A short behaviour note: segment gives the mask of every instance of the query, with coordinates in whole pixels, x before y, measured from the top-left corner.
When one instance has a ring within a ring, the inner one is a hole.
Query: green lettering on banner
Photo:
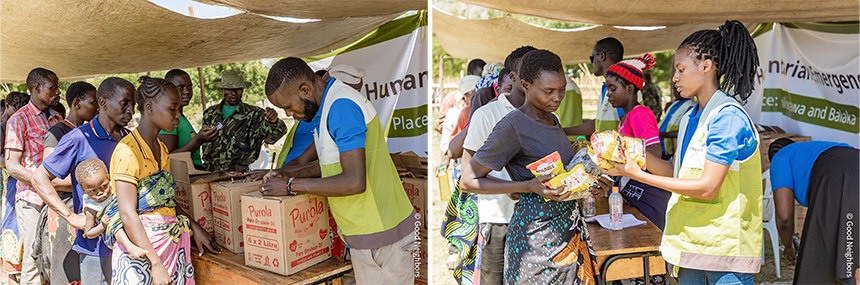
[[[857,123],[857,119],[860,114],[860,109],[854,106],[835,103],[824,99],[811,97],[790,93],[781,89],[765,89],[763,93],[762,104],[762,112],[780,112],[784,115],[795,120],[816,125],[857,134],[860,133],[860,127]]]
[[[427,113],[428,105],[425,104],[421,106],[412,108],[394,110],[387,129],[388,137],[391,138],[412,137],[421,135],[427,133],[430,121]]]

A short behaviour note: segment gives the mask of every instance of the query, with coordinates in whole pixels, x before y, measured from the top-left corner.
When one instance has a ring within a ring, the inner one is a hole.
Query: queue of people
[[[616,38],[606,38],[595,43],[590,57],[594,74],[605,78],[595,118],[573,126],[560,123],[560,106],[565,106],[566,77],[559,57],[552,52],[524,45],[511,53],[504,62],[514,86],[509,93],[474,92],[490,99],[478,100],[473,96],[468,124],[459,135],[444,137],[442,171],[450,159],[460,159],[461,175],[446,213],[458,213],[451,210],[454,199],[476,194],[477,217],[468,217],[475,221],[477,249],[460,255],[454,276],[460,283],[503,284],[594,284],[599,279],[596,258],[577,202],[567,201],[568,193],[544,184],[555,175],[538,176],[526,166],[556,151],[565,166],[574,156],[571,136],[587,136],[609,130],[641,140],[645,146],[645,168],[628,156],[624,164],[614,163],[602,172],[615,177],[614,183],[602,177],[589,189],[594,197],[601,197],[615,184],[627,203],[636,208],[663,232],[660,250],[669,267],[668,274],[682,284],[753,284],[753,274],[760,272],[762,260],[762,179],[758,131],[743,106],[752,93],[758,59],[754,42],[740,21],[728,21],[717,29],[696,31],[680,43],[673,56],[671,91],[674,100],[663,109],[661,93],[651,79],[650,70],[656,62],[652,55],[623,60],[624,47]],[[781,238],[791,261],[804,258],[810,261],[798,263],[795,284],[817,283],[816,272],[824,272],[835,282],[852,282],[857,265],[835,257],[856,255],[856,247],[845,249],[845,237],[856,236],[856,227],[849,226],[857,203],[857,150],[844,145],[826,143],[810,147],[821,150],[812,155],[791,144],[773,158],[771,174],[773,185]],[[793,199],[810,204],[810,215],[818,222],[806,223],[803,235],[813,242],[791,246],[793,223]],[[453,242],[462,242],[464,238],[451,235],[451,224],[445,224],[442,235]],[[838,155],[841,162],[839,170],[827,168]],[[663,284],[667,276],[652,276],[650,283]],[[841,233],[838,240],[822,231]],[[829,206],[812,205],[812,198]],[[780,148],[771,146],[771,156]],[[820,174],[810,181],[809,174]],[[835,254],[820,255],[821,250]]]
[[[269,101],[301,122],[290,131],[279,169],[271,172],[247,171],[260,152],[262,143],[275,143],[287,133],[287,127],[272,108],[260,108],[243,102],[242,95],[250,83],[244,80],[242,71],[227,70],[213,83],[222,89],[224,100],[204,110],[203,124],[198,133],[182,112],[194,95],[190,76],[179,68],[167,72],[165,78],[141,76],[137,84],[113,76],[96,86],[83,82],[74,82],[65,93],[70,112],[66,118],[51,108],[60,98],[59,77],[48,69],[34,68],[26,81],[31,95],[12,93],[3,101],[4,173],[8,173],[2,231],[4,270],[19,270],[21,284],[194,284],[194,269],[191,263],[191,245],[197,245],[199,254],[222,252],[211,236],[174,201],[176,186],[169,169],[171,152],[191,152],[194,168],[249,173],[252,179],[264,179],[260,192],[277,196],[309,193],[326,197],[344,243],[350,247],[357,284],[409,284],[413,282],[412,250],[415,246],[414,224],[419,218],[406,195],[390,156],[376,111],[359,92],[365,70],[347,65],[336,66],[317,74],[300,58],[286,58],[272,66],[265,88]],[[53,215],[59,227],[50,231],[33,225],[43,224]],[[136,110],[141,114],[138,126],[132,130],[126,128]]]

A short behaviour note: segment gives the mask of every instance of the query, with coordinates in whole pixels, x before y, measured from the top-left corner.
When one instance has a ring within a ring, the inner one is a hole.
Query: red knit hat
[[[654,58],[651,54],[645,53],[642,58],[635,58],[622,61],[613,65],[608,68],[607,73],[615,75],[633,84],[640,89],[642,89],[644,84],[643,73],[642,71],[653,68],[656,62]]]

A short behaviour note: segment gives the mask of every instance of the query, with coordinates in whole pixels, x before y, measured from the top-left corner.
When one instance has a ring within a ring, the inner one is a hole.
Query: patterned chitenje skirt
[[[4,269],[8,273],[16,273],[20,268],[23,252],[23,245],[18,230],[17,220],[15,214],[14,208],[16,192],[16,186],[17,180],[9,176],[4,169],[5,185],[3,192],[3,211],[2,224],[0,224],[0,239],[2,251],[2,258],[4,262]]]
[[[505,284],[596,284],[595,276],[598,274],[596,260],[584,220],[580,217],[577,203],[573,201],[556,202],[552,201],[546,202],[542,197],[527,192],[516,205],[514,213],[508,228],[505,252]]]
[[[176,217],[150,214],[140,215],[147,236],[153,247],[158,253],[171,278],[172,285],[190,285],[195,284],[193,267],[191,263],[190,240],[191,235],[189,225],[189,220],[184,216]],[[145,257],[131,259],[125,249],[118,242],[113,246],[112,265],[112,284],[136,284],[147,285],[154,284],[151,265]]]
[[[477,264],[476,260],[479,244],[476,242],[478,230],[478,222],[477,199],[474,194],[467,193],[460,191],[460,182],[459,179],[455,181],[455,188],[451,195],[446,211],[444,215],[441,230],[441,234],[446,240],[457,248],[458,252],[458,260],[453,273],[455,280],[461,285],[472,285],[475,280],[475,268]]]
[[[136,209],[148,238],[153,247],[158,254],[169,274],[173,285],[190,285],[195,284],[193,267],[191,263],[190,240],[191,235],[190,222],[187,217],[180,215],[175,217],[148,213],[162,207],[175,207],[175,182],[170,172],[160,171],[137,181],[138,204]],[[110,216],[110,221],[103,235],[105,242],[113,242],[112,269],[112,284],[137,284],[146,285],[153,284],[152,266],[145,257],[130,258],[124,247],[115,241],[115,234],[123,228],[116,199],[113,199],[100,214]]]

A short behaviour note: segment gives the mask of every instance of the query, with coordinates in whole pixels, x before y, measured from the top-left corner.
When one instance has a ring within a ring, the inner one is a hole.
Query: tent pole
[[[201,95],[201,115],[204,111],[205,113],[206,105],[206,94],[205,90],[203,77],[202,72],[202,67],[198,67],[197,69]],[[189,12],[189,16],[194,17],[194,15],[193,6],[188,6]]]
[[[442,88],[443,90],[444,79],[443,74],[444,56],[440,54],[439,62],[439,66],[438,70],[439,76],[439,87],[436,91],[436,96],[435,96],[438,101],[439,102],[436,102],[441,104],[444,94]]]

